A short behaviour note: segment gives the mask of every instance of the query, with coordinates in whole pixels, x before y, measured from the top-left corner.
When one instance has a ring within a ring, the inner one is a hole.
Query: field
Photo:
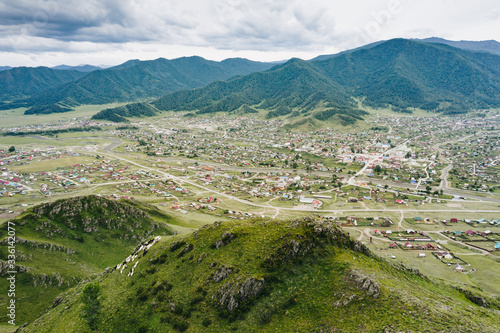
[[[18,127],[28,125],[49,123],[53,122],[66,121],[81,117],[91,117],[99,111],[109,107],[116,107],[127,103],[111,103],[113,104],[93,105],[89,105],[77,106],[74,111],[64,113],[60,113],[36,115],[23,115],[26,108],[22,108],[4,111],[0,111],[0,120],[2,123],[2,127]]]

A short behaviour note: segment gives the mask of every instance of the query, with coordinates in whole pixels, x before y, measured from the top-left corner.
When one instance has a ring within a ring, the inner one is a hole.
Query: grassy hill
[[[14,220],[16,242],[15,246],[17,272],[16,290],[17,310],[17,323],[21,324],[35,319],[41,311],[48,307],[56,296],[83,281],[93,274],[100,273],[108,267],[114,266],[128,256],[140,242],[157,235],[171,235],[172,231],[165,225],[172,219],[152,207],[130,201],[115,201],[96,196],[88,196],[61,200],[33,207]],[[2,278],[0,282],[0,302],[6,305],[8,284],[6,279],[8,252],[8,226],[6,222],[0,228],[0,274]],[[5,311],[0,316],[0,322],[7,322]]]
[[[132,103],[126,105],[114,108],[110,108],[102,110],[93,116],[92,115],[92,119],[101,120],[107,120],[115,122],[128,122],[127,118],[134,117],[148,117],[156,115],[158,111],[156,108],[147,103]]]
[[[110,332],[411,332],[495,332],[500,324],[498,301],[431,281],[418,272],[376,257],[362,244],[353,240],[336,226],[314,218],[303,218],[289,221],[263,219],[218,223],[205,226],[193,234],[161,241],[145,251],[136,252],[133,260],[118,265],[95,279],[92,286],[98,285],[103,293],[95,298],[103,304],[99,312],[97,331]],[[24,332],[90,332],[85,321],[80,317],[83,307],[82,290],[90,288],[80,285],[55,300],[52,308],[33,323],[19,331]]]

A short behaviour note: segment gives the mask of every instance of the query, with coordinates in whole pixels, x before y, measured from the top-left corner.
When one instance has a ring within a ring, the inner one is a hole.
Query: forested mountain
[[[351,53],[347,53],[322,61],[316,61],[312,64],[323,74],[346,88],[352,95],[363,99],[366,104],[377,107],[393,106],[397,110],[404,110],[408,107],[418,107],[429,110],[443,109],[448,112],[466,112],[472,108],[484,108],[500,106],[500,56],[463,50],[440,44],[434,44],[402,39],[395,39],[380,44],[368,49],[362,49]]]
[[[12,69],[12,67],[8,66],[0,66],[0,71],[2,71]]]
[[[363,244],[354,240],[332,222],[311,218],[301,218],[296,220],[253,219],[231,222],[218,222],[203,227],[191,234],[161,241],[125,260],[95,279],[92,283],[80,285],[53,301],[53,306],[26,327],[20,328],[20,332],[216,332],[483,332],[496,332],[500,324],[498,300],[489,297],[478,288],[471,291],[453,287],[441,282],[435,283],[415,270],[407,268],[401,264],[377,257]],[[97,290],[92,299],[97,303],[94,323],[86,322],[81,309],[90,302],[84,295],[91,289]]]
[[[216,80],[224,80],[232,77],[266,69],[273,65],[265,63],[255,62],[244,59],[230,59],[220,62],[206,60],[200,57],[185,57],[172,60],[160,59],[148,61],[132,60],[116,67],[93,71],[78,80],[59,85],[34,95],[11,106],[11,107],[49,105],[59,103],[66,106],[73,106],[81,104],[101,104],[118,101],[135,101],[141,99],[160,96],[168,92],[199,87]]]
[[[243,105],[257,105],[261,108],[276,111],[278,107],[288,108],[288,112],[280,112],[276,115],[292,114],[299,115],[315,110],[314,117],[323,121],[333,114],[340,114],[359,116],[363,113],[356,110],[352,97],[357,98],[367,105],[375,107],[390,107],[397,111],[411,112],[410,108],[421,108],[427,110],[454,113],[466,112],[472,108],[484,108],[500,106],[500,56],[463,50],[439,44],[434,44],[402,39],[394,39],[371,47],[345,53],[332,58],[307,62],[295,59],[264,72],[256,73],[224,82],[215,82],[200,89],[181,91],[165,95],[153,104],[161,110],[194,110],[198,113],[236,110]]]
[[[28,67],[18,67],[1,71],[0,72],[0,102],[5,101],[12,101],[21,99],[41,92],[47,89],[61,85],[61,84],[76,80],[86,75],[86,73],[74,70],[59,70],[46,67],[38,67],[34,68]]]
[[[451,114],[466,112],[471,109],[496,107],[500,106],[500,56],[490,53],[465,50],[438,43],[428,43],[415,40],[395,39],[383,42],[379,42],[332,56],[323,56],[311,61],[294,59],[271,68],[272,64],[255,62],[244,59],[229,59],[219,62],[209,61],[199,57],[186,57],[172,60],[160,59],[148,61],[132,60],[115,67],[84,73],[72,70],[57,70],[46,68],[17,68],[0,72],[1,99],[10,100],[20,96],[31,96],[24,99],[0,105],[0,110],[22,106],[33,107],[26,112],[33,113],[70,110],[71,106],[83,104],[100,104],[121,101],[140,101],[164,95],[152,104],[160,110],[191,110],[199,114],[235,110],[247,105],[268,111],[268,117],[289,117],[304,116],[324,120],[342,115],[344,123],[351,123],[362,116],[364,112],[357,109],[359,101],[367,106],[389,108],[401,112],[410,112],[414,108]]]

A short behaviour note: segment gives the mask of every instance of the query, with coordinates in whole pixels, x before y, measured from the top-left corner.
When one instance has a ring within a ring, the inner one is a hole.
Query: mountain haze
[[[500,55],[500,43],[494,40],[476,41],[467,41],[463,40],[459,41],[455,41],[447,40],[442,38],[434,37],[429,38],[421,39],[417,39],[424,42],[432,43],[436,43],[445,44],[453,47],[475,51],[482,51],[494,53]]]
[[[101,69],[100,67],[89,65],[70,66],[66,65],[59,65],[51,68],[54,68],[52,69],[67,70],[75,70],[83,72],[90,72],[96,70]]]

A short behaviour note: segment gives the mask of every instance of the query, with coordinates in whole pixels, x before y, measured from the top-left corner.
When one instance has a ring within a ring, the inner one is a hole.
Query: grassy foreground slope
[[[100,273],[108,267],[114,266],[128,256],[139,243],[152,236],[173,234],[171,230],[163,223],[168,221],[169,217],[163,215],[152,207],[130,201],[115,201],[96,196],[88,196],[60,200],[34,207],[13,221],[15,230],[16,270],[18,272],[16,282],[16,300],[18,305],[16,322],[20,324],[33,320],[45,309],[52,304],[52,300],[59,294],[73,287],[93,274]],[[10,270],[7,263],[8,255],[8,243],[13,240],[8,238],[8,224],[4,223],[0,228],[0,304],[7,304],[8,300],[7,296],[8,282],[5,275]],[[7,322],[6,311],[0,312],[0,323]]]
[[[363,245],[330,223],[312,218],[305,218],[289,221],[263,219],[218,223],[205,226],[193,234],[162,240],[147,250],[137,252],[134,260],[104,273],[94,280],[101,286],[103,306],[97,331],[103,332],[402,332],[495,332],[500,325],[500,320],[497,301],[465,293],[444,284],[437,284],[416,272],[376,257]],[[81,294],[84,286],[80,285],[56,300],[53,307],[35,322],[19,330],[23,332],[90,332],[80,315],[82,307]]]

